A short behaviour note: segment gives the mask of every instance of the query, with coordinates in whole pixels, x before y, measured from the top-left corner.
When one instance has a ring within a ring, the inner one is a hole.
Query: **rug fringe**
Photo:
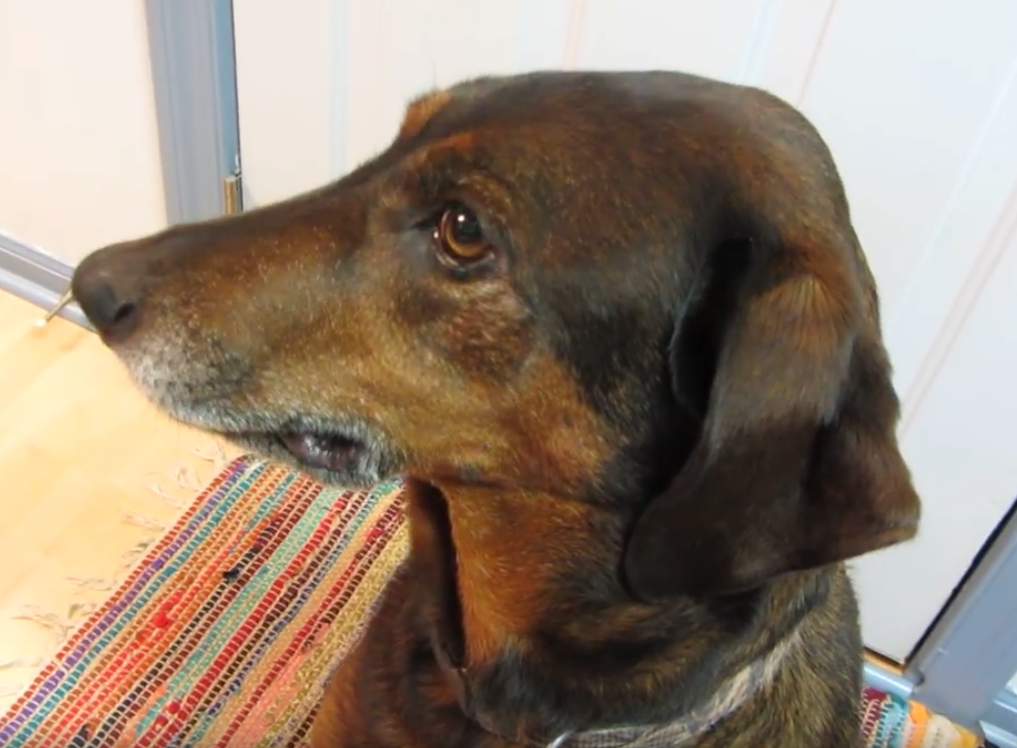
[[[3,661],[0,661],[0,671],[10,670],[22,668],[42,667],[46,662],[41,658],[30,659],[20,658]]]
[[[179,510],[183,510],[186,506],[186,502],[179,499],[173,496],[166,491],[160,482],[155,482],[148,485],[148,489],[162,499],[173,508]]]
[[[53,612],[44,610],[38,606],[32,605],[23,606],[22,612],[13,616],[13,620],[22,620],[34,623],[52,633],[58,646],[62,645],[74,628],[74,623],[67,618]]]
[[[122,521],[128,524],[136,526],[141,528],[155,531],[161,533],[169,529],[167,524],[144,516],[129,512],[125,512],[122,517]]]
[[[119,568],[109,577],[66,576],[64,580],[84,593],[111,593],[127,578],[144,556],[172,526],[205,487],[196,470],[185,464],[176,464],[148,486],[148,490],[176,511],[173,519],[166,522],[132,512],[124,511],[121,520],[126,523],[155,533],[142,538],[122,555]],[[42,656],[30,658],[22,657],[0,662],[0,672],[19,670],[34,671],[26,673],[26,681],[19,684],[0,686],[0,700],[17,696],[30,686],[35,674],[66,641],[76,628],[100,606],[90,601],[78,601],[71,604],[63,614],[48,610],[36,605],[26,605],[11,619],[29,622],[51,633],[53,640],[51,651]],[[194,456],[209,464],[213,476],[221,472],[232,460],[221,442],[215,440],[208,445],[190,450]],[[168,481],[180,491],[187,492],[185,497],[176,496],[166,488],[163,481]]]
[[[212,446],[210,450],[202,450],[198,448],[192,450],[192,454],[203,460],[211,463],[215,474],[219,473],[233,460],[227,454],[220,441],[213,441]]]
[[[157,536],[144,538],[139,541],[130,549],[123,554],[121,558],[121,571],[125,574],[129,573],[141,558],[158,540]]]
[[[78,587],[83,590],[103,592],[113,590],[116,586],[117,582],[116,578],[88,577],[66,576],[65,580]]]

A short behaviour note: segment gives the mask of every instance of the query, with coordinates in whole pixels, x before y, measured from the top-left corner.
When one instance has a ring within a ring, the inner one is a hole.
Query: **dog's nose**
[[[85,258],[75,271],[71,286],[74,297],[88,320],[98,331],[105,342],[112,344],[125,342],[139,326],[142,312],[142,278],[131,263],[122,262],[120,257],[108,250],[103,250]]]

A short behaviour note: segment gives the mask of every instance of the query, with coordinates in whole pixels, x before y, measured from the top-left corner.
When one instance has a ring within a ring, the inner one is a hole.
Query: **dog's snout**
[[[142,277],[131,264],[120,262],[116,256],[100,252],[81,263],[75,273],[72,282],[73,295],[85,315],[107,343],[121,343],[127,340],[139,326],[142,308]]]

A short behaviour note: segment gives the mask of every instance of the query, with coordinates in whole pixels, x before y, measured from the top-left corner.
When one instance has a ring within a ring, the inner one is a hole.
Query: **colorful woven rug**
[[[398,483],[383,484],[368,492],[342,491],[322,486],[291,471],[241,457],[216,478],[166,536],[147,555],[118,590],[73,635],[0,722],[1,748],[160,748],[172,746],[302,746],[325,676],[357,636],[379,593],[405,553],[406,541]]]
[[[164,538],[150,550],[111,598],[79,627],[0,722],[0,748],[245,748],[285,746],[303,748],[326,674],[357,638],[379,593],[407,551],[399,483],[386,483],[366,492],[326,488],[291,471],[242,457],[218,476]],[[978,742],[920,707],[868,690],[864,702],[870,746],[901,748],[966,748]]]
[[[946,718],[931,712],[922,705],[873,688],[865,688],[863,707],[863,720],[868,748],[976,748],[983,743],[977,736],[959,727]]]

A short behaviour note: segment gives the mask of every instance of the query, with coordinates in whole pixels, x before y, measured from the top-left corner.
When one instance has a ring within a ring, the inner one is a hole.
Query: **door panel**
[[[85,3],[34,0],[23,2],[0,2],[0,234],[40,250],[65,264],[74,265],[89,252],[105,244],[163,229],[167,222],[144,4],[101,0]]]
[[[1017,441],[1009,428],[1017,405],[1004,383],[1017,380],[1015,325],[997,327],[1017,317],[1014,232],[1017,182],[1017,5],[1003,0],[979,0],[965,5],[947,0],[726,0],[717,3],[602,0],[515,0],[480,6],[468,0],[312,0],[292,6],[265,0],[235,3],[240,121],[246,206],[279,199],[338,177],[380,149],[394,136],[406,101],[418,93],[468,76],[546,68],[674,68],[761,86],[802,107],[830,143],[846,183],[857,228],[880,284],[886,334],[906,411],[901,440],[925,503],[925,521],[918,542],[860,559],[852,565],[859,586],[867,644],[889,657],[904,661],[950,595],[1017,491]]]
[[[680,69],[692,73],[727,79],[737,78],[752,52],[760,30],[757,15],[764,13],[769,3],[761,3],[756,0],[732,0],[722,3],[700,3],[694,14],[689,14],[689,3],[663,3],[658,0],[588,0],[585,4],[585,15],[579,55],[573,64],[579,68],[612,69]]]

